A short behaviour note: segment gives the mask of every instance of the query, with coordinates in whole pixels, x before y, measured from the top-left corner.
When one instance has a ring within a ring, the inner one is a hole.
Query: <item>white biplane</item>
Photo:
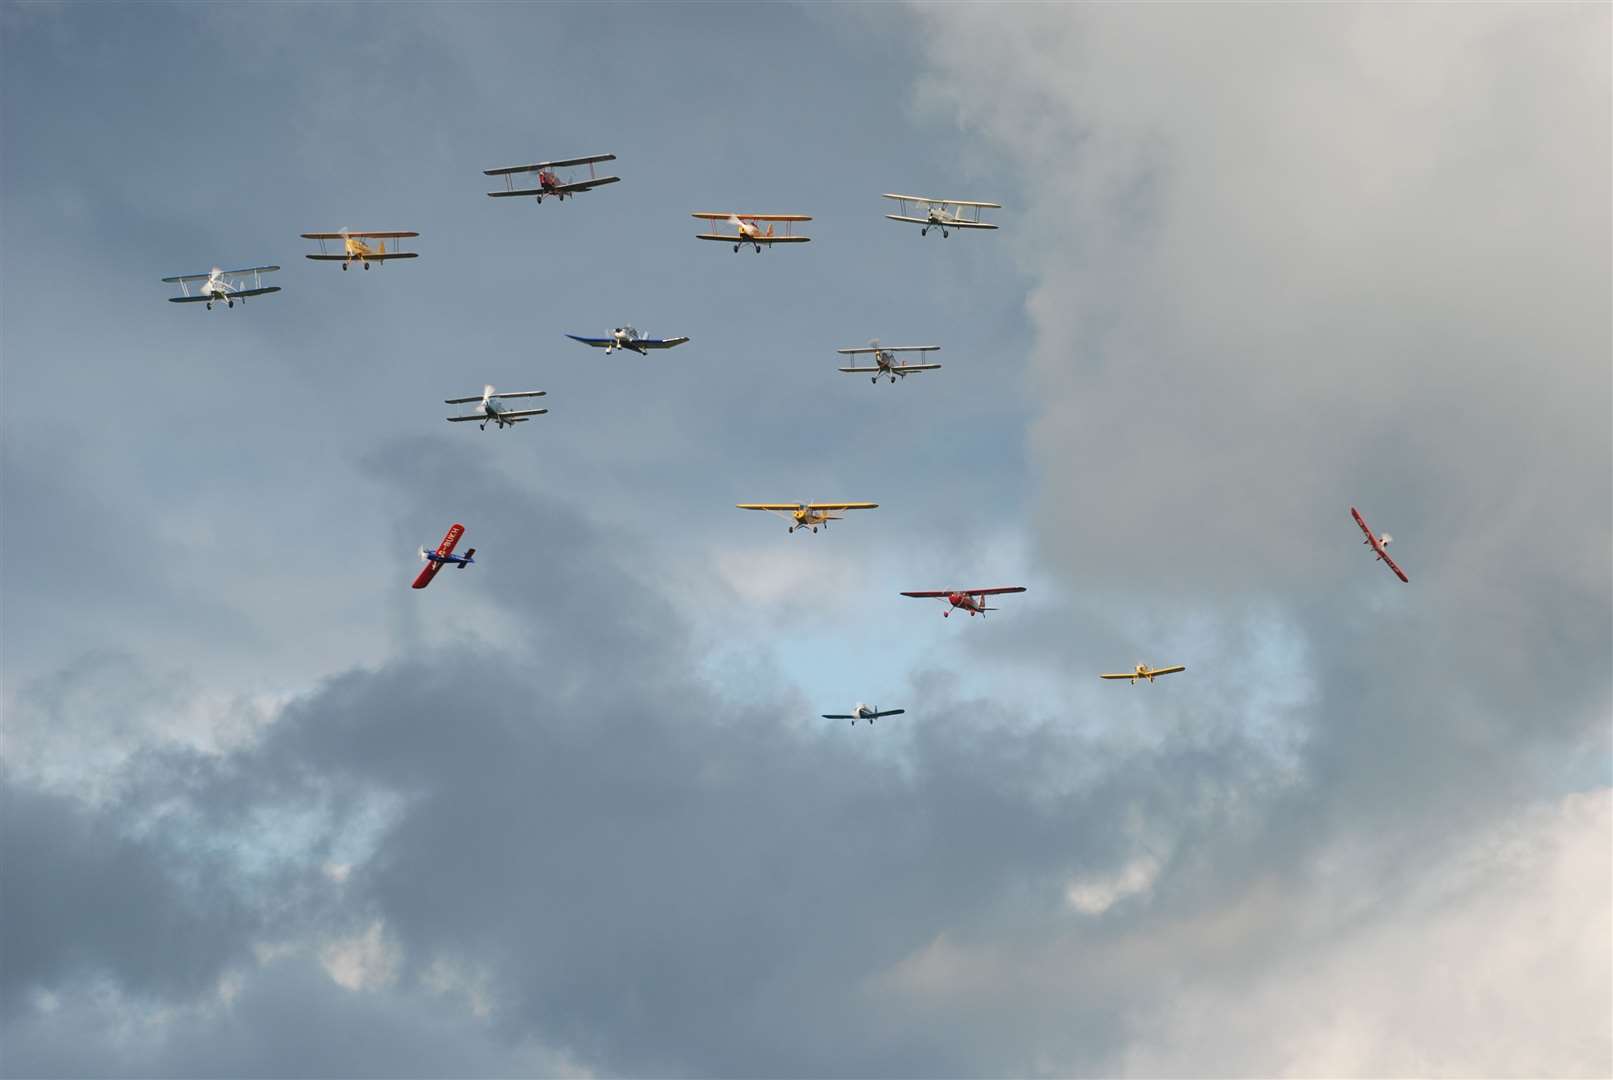
[[[412,259],[418,257],[418,253],[399,251],[387,251],[385,240],[419,237],[419,233],[411,231],[354,231],[345,229],[335,232],[313,232],[301,234],[302,238],[320,241],[320,252],[306,254],[307,259],[318,261],[340,261],[344,272],[352,262],[360,262],[367,271],[372,261],[379,263],[394,259]],[[342,240],[343,248],[341,255],[327,252],[326,241]],[[373,249],[368,243],[368,239],[381,241]]]
[[[281,267],[271,265],[224,271],[214,266],[209,273],[176,276],[160,279],[165,283],[180,284],[183,295],[168,298],[175,303],[205,302],[209,311],[215,301],[222,301],[232,308],[236,299],[241,299],[244,304],[246,298],[281,291],[279,286],[263,286],[261,275],[278,271]],[[201,282],[195,293],[191,293],[190,284]],[[247,285],[247,275],[251,276],[251,287]]]
[[[483,431],[489,421],[495,423],[497,429],[523,422],[533,416],[547,413],[548,409],[518,410],[503,409],[498,403],[504,399],[546,396],[546,391],[496,393],[491,385],[486,385],[482,396],[478,398],[444,399],[446,404],[461,404],[476,403],[477,407],[471,415],[453,416],[446,418],[449,422],[466,422],[479,421]]]
[[[733,244],[733,251],[737,253],[744,244],[750,244],[758,254],[764,245],[770,246],[777,243],[807,243],[811,238],[790,234],[793,223],[813,220],[809,215],[789,214],[757,214],[694,212],[691,216],[703,220],[724,222],[735,227],[736,233],[730,234],[717,232],[696,234],[698,239],[726,242]],[[775,223],[783,222],[785,226],[783,234],[775,234]],[[764,233],[757,222],[768,222],[767,229]]]
[[[853,356],[872,354],[875,366],[870,367],[854,365],[837,369],[842,373],[871,374],[871,382],[876,384],[880,376],[887,376],[891,384],[895,384],[898,378],[917,372],[938,370],[943,366],[938,363],[899,362],[894,354],[906,352],[920,352],[939,351],[939,345],[902,346],[881,346],[878,339],[871,339],[867,348],[844,348],[835,350],[840,354]]]
[[[945,239],[951,229],[978,229],[995,230],[999,226],[979,220],[981,209],[1000,209],[1002,205],[990,202],[950,199],[936,199],[919,196],[887,193],[882,196],[901,203],[901,214],[886,214],[888,219],[922,225],[921,235],[926,235],[931,228],[938,228]],[[924,211],[923,217],[908,214],[908,203],[920,204]],[[973,209],[973,217],[965,216],[965,209]]]
[[[488,192],[488,196],[497,198],[518,197],[534,197],[540,205],[546,195],[562,201],[567,196],[619,181],[617,176],[597,176],[593,167],[595,163],[615,160],[615,154],[603,154],[570,159],[565,159],[508,167],[484,170],[485,175],[506,177],[506,190]],[[582,165],[589,166],[589,178],[572,181],[561,177],[555,170]],[[513,177],[517,174],[536,174],[536,187],[515,189]]]
[[[815,534],[820,527],[826,528],[829,521],[842,519],[843,515],[832,512],[877,508],[878,504],[870,502],[848,502],[826,503],[816,502],[805,504],[736,504],[739,509],[767,511],[790,521],[789,532],[808,529]]]

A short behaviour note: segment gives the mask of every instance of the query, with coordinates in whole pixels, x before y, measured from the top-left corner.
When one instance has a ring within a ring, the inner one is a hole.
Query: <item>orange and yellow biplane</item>
[[[789,214],[757,214],[696,212],[691,215],[698,219],[726,223],[735,227],[736,232],[732,234],[716,232],[696,234],[699,239],[731,243],[736,254],[744,244],[750,244],[758,254],[763,246],[779,243],[807,243],[811,238],[791,234],[792,223],[813,220],[809,215]],[[775,223],[785,224],[783,234],[775,234]],[[762,230],[757,222],[768,222],[766,232]]]
[[[363,231],[341,230],[336,232],[313,232],[301,234],[302,238],[320,241],[320,252],[307,254],[307,258],[317,261],[340,261],[344,272],[352,262],[360,262],[367,271],[371,262],[383,263],[387,260],[417,258],[419,253],[387,250],[385,241],[389,239],[401,239],[418,237],[419,233],[411,231]],[[341,254],[330,253],[326,248],[326,241],[342,241],[343,249]],[[369,240],[380,241],[374,248],[370,247]]]

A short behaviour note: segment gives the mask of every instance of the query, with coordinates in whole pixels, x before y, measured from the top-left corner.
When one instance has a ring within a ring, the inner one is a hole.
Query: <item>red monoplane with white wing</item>
[[[1386,533],[1376,537],[1358,510],[1352,507],[1350,513],[1366,538],[1365,543],[1372,547],[1374,552],[1402,582],[1409,583],[1409,578],[1387,553],[1386,547],[1392,541],[1392,537]]]

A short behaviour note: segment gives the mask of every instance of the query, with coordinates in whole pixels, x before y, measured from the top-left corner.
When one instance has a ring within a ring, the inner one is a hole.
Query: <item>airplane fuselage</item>
[[[792,515],[793,522],[788,531],[792,533],[799,529],[809,529],[815,533],[820,526],[826,528],[828,522],[834,520],[841,520],[844,515],[836,515],[826,511],[819,511],[803,508],[795,511]]]

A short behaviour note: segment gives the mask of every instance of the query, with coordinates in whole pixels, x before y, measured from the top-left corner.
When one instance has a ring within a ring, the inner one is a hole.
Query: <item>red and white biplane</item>
[[[1386,533],[1376,537],[1358,511],[1353,506],[1350,513],[1366,538],[1365,543],[1372,547],[1374,552],[1402,582],[1409,583],[1409,578],[1387,553],[1386,548],[1393,538]]]
[[[455,522],[450,528],[435,552],[429,552],[422,547],[419,552],[420,558],[427,563],[412,584],[412,589],[425,589],[444,565],[455,564],[461,569],[471,564],[474,560],[475,548],[471,548],[462,556],[453,555],[454,549],[464,532],[464,525]]]
[[[985,597],[997,595],[1026,592],[1026,587],[996,587],[986,588],[934,591],[904,591],[900,595],[917,598],[938,598],[946,600],[949,606],[943,613],[944,617],[949,616],[952,610],[966,610],[971,616],[998,609],[986,606]]]
[[[777,243],[807,243],[811,238],[790,234],[793,223],[813,220],[810,216],[797,214],[759,214],[694,212],[691,216],[702,220],[724,222],[735,227],[736,232],[732,234],[714,232],[697,234],[698,239],[731,243],[736,254],[745,243],[751,245],[758,254],[764,245],[770,246]],[[775,234],[775,223],[785,223],[783,234]],[[764,233],[757,222],[768,222],[767,229]]]
[[[593,167],[595,163],[614,160],[615,154],[603,154],[570,159],[565,159],[508,167],[484,170],[485,175],[506,177],[506,190],[488,192],[489,197],[534,197],[540,205],[546,195],[562,201],[565,197],[620,181],[616,176],[597,176]],[[588,179],[567,180],[554,170],[582,165],[590,167]],[[536,187],[515,189],[512,177],[517,174],[536,174]]]

